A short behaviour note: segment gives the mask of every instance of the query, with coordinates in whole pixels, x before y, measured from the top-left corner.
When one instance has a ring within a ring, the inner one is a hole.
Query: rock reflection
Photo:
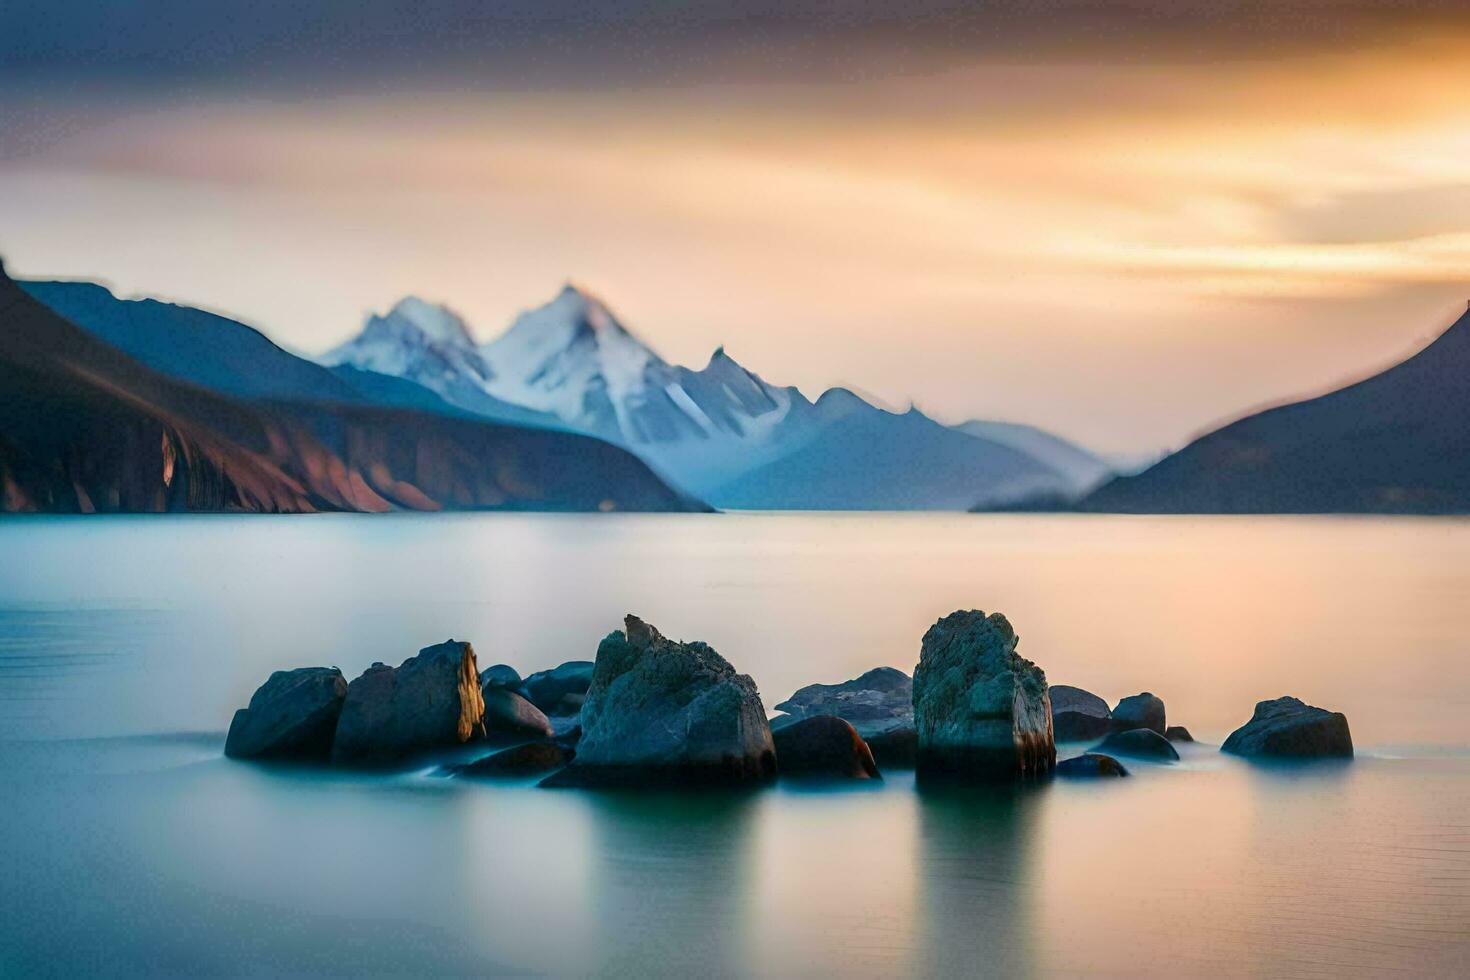
[[[589,813],[593,845],[588,872],[589,906],[601,935],[601,962],[590,964],[592,972],[609,975],[638,975],[652,963],[670,975],[726,976],[748,972],[749,896],[752,890],[752,837],[761,798],[752,792],[644,792],[591,792],[582,796]]]
[[[1035,874],[1032,855],[1037,819],[1047,791],[1045,785],[1029,784],[970,787],[921,785],[918,828],[920,842],[916,871],[919,884],[917,904],[924,934],[920,944],[920,974],[953,976],[970,975],[1023,976],[1035,974],[1036,959],[1032,884]]]

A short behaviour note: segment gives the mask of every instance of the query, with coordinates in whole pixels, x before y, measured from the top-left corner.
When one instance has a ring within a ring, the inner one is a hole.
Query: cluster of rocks
[[[545,786],[732,785],[766,782],[777,775],[872,779],[885,767],[914,767],[921,778],[970,781],[1023,779],[1049,775],[1099,777],[1128,775],[1120,757],[1167,762],[1180,758],[1173,743],[1193,741],[1184,727],[1168,727],[1164,702],[1149,691],[1123,698],[1115,706],[1080,688],[1048,684],[1042,669],[1016,652],[1020,639],[1004,615],[970,610],[946,615],[925,633],[913,677],[891,667],[876,668],[846,682],[806,686],[775,706],[782,713],[768,721],[756,684],[706,643],[671,641],[634,615],[600,642],[595,661],[573,661],[524,677],[505,663],[479,670],[471,644],[452,640],[424,649],[395,668],[378,662],[349,684],[337,668],[318,667],[274,672],[232,720],[224,752],[231,757],[319,760],[342,765],[391,765],[479,742],[501,750],[446,771],[463,776],[545,776]],[[1283,757],[1352,756],[1346,717],[1287,698],[1258,703],[1253,719],[1227,739],[1222,750],[1248,756]],[[1093,750],[1058,763],[1056,742],[1097,741]]]

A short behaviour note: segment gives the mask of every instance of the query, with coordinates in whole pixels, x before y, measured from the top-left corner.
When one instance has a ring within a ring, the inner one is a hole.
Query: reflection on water
[[[0,781],[6,787],[0,869],[0,975],[500,973],[635,976],[1125,975],[1129,976],[1470,974],[1470,571],[1470,523],[1452,521],[876,516],[553,517],[448,516],[433,518],[20,520],[0,524]],[[756,678],[768,705],[808,681],[845,679],[879,663],[911,668],[923,630],[940,614],[968,605],[1005,610],[1051,678],[1118,696],[1149,688],[1166,698],[1171,718],[1214,744],[1263,697],[1291,693],[1347,712],[1361,756],[1348,765],[1261,767],[1219,754],[1211,743],[1184,747],[1179,765],[1133,764],[1133,778],[973,791],[917,789],[909,772],[840,790],[795,783],[739,795],[599,794],[440,778],[236,764],[220,757],[223,725],[272,668],[335,663],[350,674],[452,635],[474,640],[483,662],[505,661],[525,671],[584,656],[631,609],[675,635],[705,638]]]
[[[218,741],[191,737],[0,744],[0,767],[10,791],[0,854],[0,974],[481,973],[635,976],[835,975],[1379,975],[1389,972],[1463,976],[1470,942],[1470,756],[1376,760],[1289,772],[1261,769],[1198,747],[1177,767],[1136,765],[1133,778],[969,792],[916,789],[911,774],[893,773],[862,791],[775,788],[745,795],[598,794],[433,778],[258,767],[221,758]]]
[[[1040,939],[1034,927],[1035,828],[1039,809],[1045,805],[1046,785],[970,789],[921,787],[917,832],[922,843],[915,873],[922,887],[918,913],[923,930],[921,968],[926,975],[961,976],[981,971],[992,975],[1023,976],[1034,973],[1040,961],[1036,945]]]

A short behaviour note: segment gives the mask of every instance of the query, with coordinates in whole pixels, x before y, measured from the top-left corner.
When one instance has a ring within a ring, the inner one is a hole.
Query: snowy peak
[[[627,442],[637,442],[649,434],[634,422],[633,414],[662,383],[661,375],[670,370],[664,361],[623,326],[607,305],[584,289],[568,283],[549,303],[519,314],[505,334],[480,348],[496,377],[488,390],[497,397],[556,415],[571,424]]]
[[[477,350],[464,320],[446,306],[433,304],[416,297],[405,297],[386,314],[370,316],[363,330],[357,337],[326,353],[318,360],[326,366],[345,366],[408,379],[424,385],[455,401],[448,389],[448,383],[467,378],[474,386],[481,387],[492,377],[492,371]]]
[[[431,303],[415,296],[409,296],[400,300],[385,317],[377,319],[398,323],[415,328],[424,334],[427,339],[434,343],[468,347],[475,345],[464,319],[444,305]]]

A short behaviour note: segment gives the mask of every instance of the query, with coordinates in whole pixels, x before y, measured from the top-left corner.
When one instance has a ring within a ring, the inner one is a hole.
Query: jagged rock
[[[530,742],[498,752],[469,764],[453,767],[449,770],[452,775],[468,777],[507,777],[528,776],[559,769],[570,763],[575,758],[575,751],[555,742]]]
[[[532,737],[536,738],[549,737],[554,734],[553,726],[545,714],[515,691],[487,684],[482,690],[484,709],[483,721],[487,737],[496,738]]]
[[[812,684],[798,690],[791,697],[775,706],[775,710],[787,712],[796,719],[830,714],[853,723],[886,721],[893,718],[912,718],[912,680],[906,673],[891,667],[877,667],[854,679],[837,684]]]
[[[1110,734],[1098,747],[1120,755],[1176,761],[1180,758],[1172,744],[1160,734],[1148,728],[1139,728]]]
[[[1164,702],[1152,693],[1144,692],[1121,700],[1112,712],[1113,730],[1121,732],[1141,728],[1149,729],[1162,736],[1166,729],[1166,715]]]
[[[983,779],[1010,779],[1049,773],[1056,761],[1046,678],[1040,667],[1016,654],[1018,637],[1004,615],[971,611],[958,611],[940,620],[925,633],[913,682],[914,717],[917,734],[917,768],[920,775]]]
[[[1067,759],[1057,763],[1055,773],[1059,776],[1085,778],[1108,777],[1125,777],[1129,775],[1127,769],[1116,759],[1105,754],[1089,752],[1077,757]]]
[[[1194,742],[1195,740],[1186,727],[1182,726],[1169,726],[1165,732],[1165,737],[1172,742]]]
[[[513,689],[521,688],[522,679],[516,669],[506,664],[495,664],[480,672],[480,681],[482,689],[489,686]]]
[[[1083,689],[1065,685],[1051,685],[1048,690],[1052,711],[1054,739],[1058,741],[1083,741],[1098,738],[1112,730],[1112,713],[1103,699]]]
[[[525,678],[522,687],[527,698],[538,708],[550,717],[574,715],[580,711],[593,676],[594,663],[586,661],[568,661],[550,670],[536,672]]]
[[[340,670],[334,667],[312,667],[275,672],[254,692],[247,707],[236,712],[230,726],[224,751],[227,756],[242,758],[328,758],[348,685]]]
[[[800,720],[773,733],[778,768],[782,775],[820,775],[859,779],[877,778],[879,774],[872,752],[850,723],[834,715],[815,715]]]
[[[1245,756],[1291,758],[1352,757],[1354,753],[1350,731],[1345,715],[1308,705],[1294,697],[1287,696],[1272,700],[1258,702],[1250,721],[1230,735],[1221,747],[1222,751]]]
[[[591,683],[581,714],[582,735],[573,764],[545,780],[543,785],[734,784],[768,779],[775,775],[776,758],[770,729],[755,684],[705,643],[668,641],[655,628],[630,615],[623,631],[610,634],[599,646]]]
[[[457,745],[485,735],[483,720],[484,707],[474,651],[468,642],[449,641],[424,649],[395,668],[377,662],[349,685],[333,743],[332,760],[341,763],[373,764],[396,761],[428,749]]]

